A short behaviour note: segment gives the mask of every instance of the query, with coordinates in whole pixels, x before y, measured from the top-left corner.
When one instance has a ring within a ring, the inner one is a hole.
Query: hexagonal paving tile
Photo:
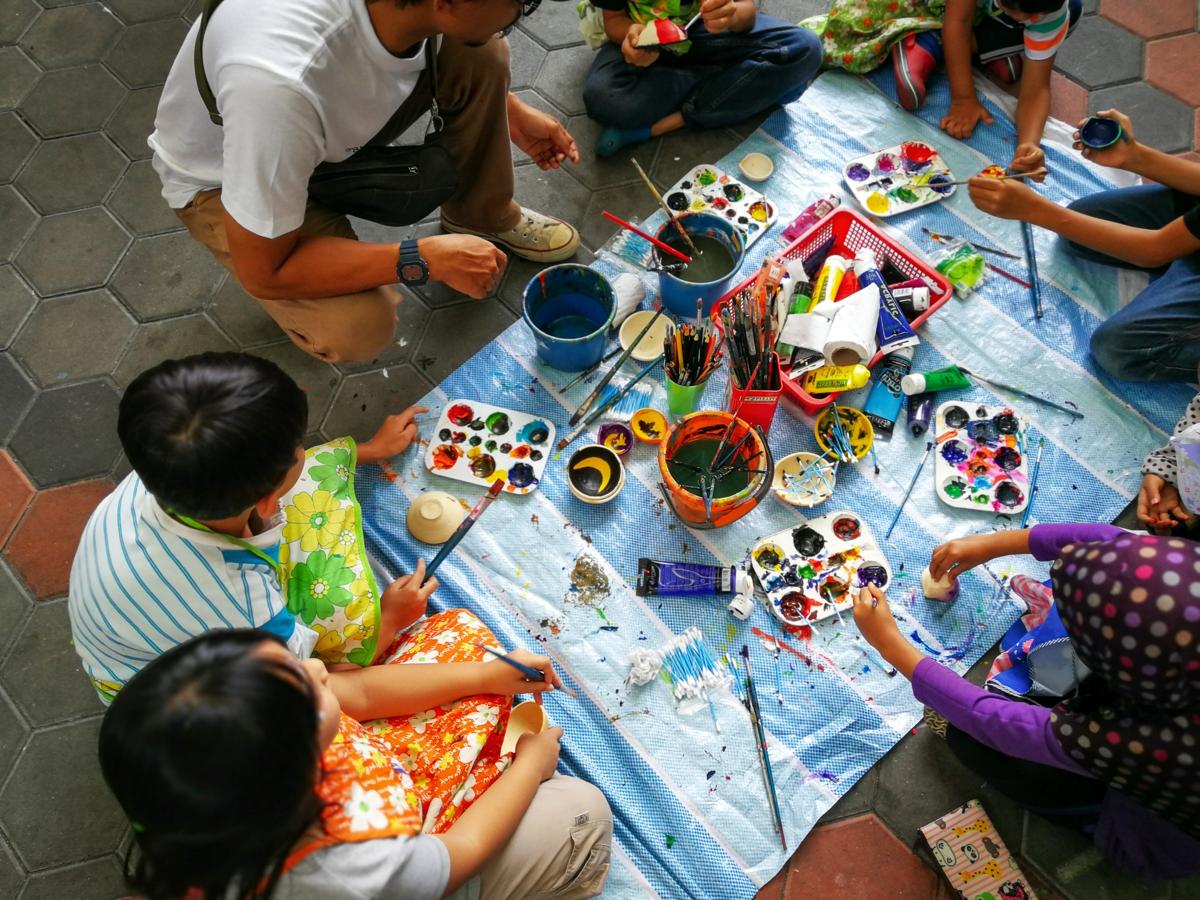
[[[254,354],[273,362],[291,376],[306,394],[309,410],[309,429],[317,429],[325,418],[333,396],[343,377],[340,371],[334,366],[316,359],[289,342],[255,349]]]
[[[573,5],[569,3],[545,3],[531,16],[520,20],[518,28],[530,36],[543,46],[551,50],[583,43],[583,38],[579,27],[580,21]]]
[[[153,130],[153,124],[162,88],[158,86],[128,92],[120,105],[105,125],[104,129],[126,154],[136,160],[150,157],[153,153],[147,143],[147,138]]]
[[[26,377],[19,369],[9,354],[0,354],[0,445],[8,438],[32,400],[35,390]]]
[[[227,276],[204,309],[217,325],[243,349],[274,343],[286,338],[281,329],[254,298],[247,294],[231,274]]]
[[[641,191],[627,185],[599,190],[592,192],[586,211],[578,223],[583,243],[590,248],[599,249],[614,233],[616,226],[600,215],[604,209],[628,221],[643,220],[658,208],[654,198],[642,187]]]
[[[39,732],[33,736],[0,796],[0,818],[18,853],[28,867],[36,869],[64,864],[82,858],[94,857],[114,851],[124,832],[126,819],[101,778],[96,760],[96,751],[100,719],[95,718]]]
[[[17,898],[26,878],[24,871],[19,865],[7,847],[4,842],[0,842],[0,896]]]
[[[11,181],[27,158],[37,140],[33,134],[13,112],[2,112],[0,116],[0,182]]]
[[[17,267],[42,296],[100,286],[105,282],[130,241],[130,237],[113,217],[100,207],[41,218],[15,260]]]
[[[7,348],[37,301],[36,295],[15,272],[11,266],[0,266],[0,350]]]
[[[1119,26],[1099,16],[1083,18],[1077,25],[1069,38],[1060,48],[1055,59],[1055,68],[1087,87],[1094,88],[1139,78],[1142,73],[1144,45],[1140,39]]]
[[[123,876],[122,867],[117,856],[107,856],[99,859],[30,876],[21,900],[59,900],[66,897],[120,897],[129,894]]]
[[[695,130],[684,129],[662,137],[657,159],[650,173],[663,193],[684,175],[702,161],[717,161],[742,141],[736,133],[728,129]]]
[[[29,233],[37,217],[36,213],[20,195],[10,185],[0,186],[0,262],[9,262]]]
[[[106,289],[42,300],[13,345],[13,352],[44,388],[107,373],[113,369],[137,323]]]
[[[192,315],[139,326],[134,335],[124,356],[114,372],[114,379],[123,389],[140,373],[165,359],[178,358],[209,351],[223,351],[236,349],[226,336],[202,315]]]
[[[164,83],[171,66],[189,27],[179,19],[164,19],[133,26],[125,30],[105,59],[107,65],[130,87],[145,87]]]
[[[515,321],[516,317],[497,297],[436,310],[432,313],[428,327],[414,357],[415,364],[424,376],[436,384],[448,377],[452,372]]]
[[[1194,110],[1152,85],[1140,83],[1122,85],[1093,92],[1089,99],[1089,112],[1095,112],[1107,109],[1119,109],[1135,122],[1138,141],[1168,153],[1184,151],[1193,147]]]
[[[0,547],[4,546],[26,512],[35,492],[34,488],[18,465],[5,450],[0,449],[0,476],[5,486],[4,492],[0,494]],[[2,567],[0,567],[0,614],[16,611],[15,603],[21,598],[16,594],[8,595]],[[0,636],[0,658],[11,635]]]
[[[150,160],[138,160],[127,169],[105,205],[137,236],[146,235],[182,229],[183,225],[162,196],[162,182],[153,168]]]
[[[511,72],[510,89],[515,91],[532,86],[540,68],[545,60],[547,52],[519,29],[509,34],[510,54],[510,68]]]
[[[42,142],[14,182],[26,197],[45,215],[96,205],[104,199],[128,163],[126,157],[102,134],[87,134]]]
[[[47,138],[96,130],[104,123],[126,94],[126,90],[114,76],[97,63],[47,73],[20,103],[20,112],[40,135]]]
[[[0,108],[15,108],[36,81],[40,73],[38,68],[18,47],[0,47]]]
[[[610,158],[601,158],[596,155],[594,147],[603,126],[586,116],[574,116],[567,123],[568,129],[576,141],[580,156],[579,164],[569,168],[572,173],[588,187],[594,189],[608,187],[615,184],[630,183],[645,194],[645,189],[630,161],[634,157],[648,172],[654,161],[658,145],[658,141],[627,145]]]
[[[188,0],[108,0],[110,8],[123,20],[129,24],[135,24],[180,15],[188,4]]]
[[[7,774],[29,735],[30,728],[7,698],[0,692],[0,772]]]
[[[1150,5],[1142,0],[1102,0],[1103,15],[1141,37],[1150,38],[1187,31],[1196,27],[1198,9],[1193,0],[1158,0]]]
[[[225,271],[213,258],[208,250],[183,231],[163,235],[138,238],[122,260],[111,280],[111,287],[142,322],[202,309],[216,289]]]
[[[6,651],[16,637],[17,631],[34,608],[34,604],[23,587],[18,577],[5,562],[0,562],[0,613],[10,625],[0,637],[0,656]],[[3,742],[4,729],[0,727],[0,772],[6,771],[10,760],[6,758],[6,748]],[[0,708],[0,718],[4,711]],[[8,534],[2,536],[7,540]],[[9,466],[14,465],[8,461]]]
[[[387,379],[379,371],[346,376],[335,396],[329,413],[321,430],[331,438],[349,435],[359,440],[369,439],[386,416],[396,413],[415,403],[433,387],[432,383],[423,377],[409,364],[388,369]],[[318,423],[310,422],[310,429]]]
[[[5,0],[0,9],[0,45],[15,43],[21,35],[42,9],[32,0]]]
[[[1200,33],[1194,33],[1148,43],[1146,75],[1148,81],[1192,106],[1200,106],[1200,83],[1194,63],[1200,55]]]
[[[73,647],[66,600],[38,603],[0,671],[0,680],[9,696],[35,728],[103,711],[103,705],[84,674],[80,659]]]
[[[99,2],[90,4],[48,10],[39,16],[23,35],[18,44],[34,59],[46,69],[55,69],[99,61],[121,28],[121,22]]]
[[[1104,858],[1094,845],[1093,839],[1077,831],[1052,824],[1039,816],[1031,814],[1028,819],[1024,841],[1023,854],[1035,870],[1054,880],[1059,888],[1069,897],[1093,897],[1108,900],[1166,900],[1170,897],[1197,897],[1195,879],[1190,880],[1192,889],[1187,891],[1188,881],[1176,882],[1185,891],[1172,894],[1170,882],[1134,878],[1121,872]]]
[[[584,80],[593,60],[594,52],[586,44],[552,52],[543,64],[535,81],[535,87],[552,102],[569,115],[582,115],[585,111],[582,98],[582,91]]]
[[[119,398],[112,386],[103,381],[93,381],[45,391],[38,395],[13,436],[10,449],[36,484],[42,487],[74,481],[107,473],[115,462],[119,448],[115,425]],[[50,447],[70,447],[70,453],[47,452]]]

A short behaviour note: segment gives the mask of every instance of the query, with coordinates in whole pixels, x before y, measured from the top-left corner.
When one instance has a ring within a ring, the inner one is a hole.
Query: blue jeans
[[[1091,353],[1101,367],[1118,379],[1140,382],[1194,381],[1200,361],[1200,252],[1177,260],[1165,267],[1149,271],[1153,280],[1149,286],[1096,330],[1091,339]],[[1200,198],[1157,185],[1145,185],[1098,193],[1072,203],[1069,208],[1087,215],[1140,228],[1158,230],[1200,203]],[[1072,242],[1071,250],[1084,259],[1125,268],[1138,268],[1128,263]]]
[[[753,28],[748,32],[710,34],[699,20],[689,31],[693,43],[682,56],[662,50],[657,61],[648,67],[634,67],[625,62],[619,46],[610,43],[601,47],[584,83],[583,96],[588,115],[601,124],[622,128],[647,127],[672,113],[681,112],[687,125],[698,128],[719,128],[742,121],[772,106],[791,102],[801,95],[822,64],[823,53],[819,40],[812,31],[759,14]]]

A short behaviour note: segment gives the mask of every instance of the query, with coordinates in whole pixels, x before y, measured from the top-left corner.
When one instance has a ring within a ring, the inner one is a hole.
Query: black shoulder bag
[[[376,135],[346,160],[319,164],[308,181],[308,195],[310,199],[337,212],[389,226],[409,225],[419,221],[452,196],[458,190],[458,177],[450,154],[441,144],[442,121],[437,102],[437,64],[436,40],[426,39],[425,52],[431,92],[431,122],[423,144],[414,146],[388,146],[403,130],[403,104]],[[197,86],[213,124],[222,125],[215,98],[203,68],[203,41],[210,17],[222,0],[205,0],[195,46],[194,63]]]

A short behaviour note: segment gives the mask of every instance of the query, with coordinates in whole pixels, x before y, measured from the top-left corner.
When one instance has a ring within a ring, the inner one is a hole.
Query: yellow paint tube
[[[857,389],[865,386],[870,380],[870,369],[860,364],[842,366],[823,366],[805,374],[802,384],[803,389],[811,395],[822,394]]]

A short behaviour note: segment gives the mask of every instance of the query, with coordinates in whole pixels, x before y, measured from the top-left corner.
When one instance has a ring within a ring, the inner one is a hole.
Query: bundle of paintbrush
[[[723,307],[720,314],[732,379],[738,388],[744,390],[779,390],[779,367],[775,363],[774,353],[777,325],[774,314],[776,303],[761,303],[743,293]]]
[[[664,337],[664,368],[668,377],[680,386],[691,386],[704,384],[717,368],[722,358],[720,337],[710,320],[706,319],[699,323],[686,322],[668,327]]]

